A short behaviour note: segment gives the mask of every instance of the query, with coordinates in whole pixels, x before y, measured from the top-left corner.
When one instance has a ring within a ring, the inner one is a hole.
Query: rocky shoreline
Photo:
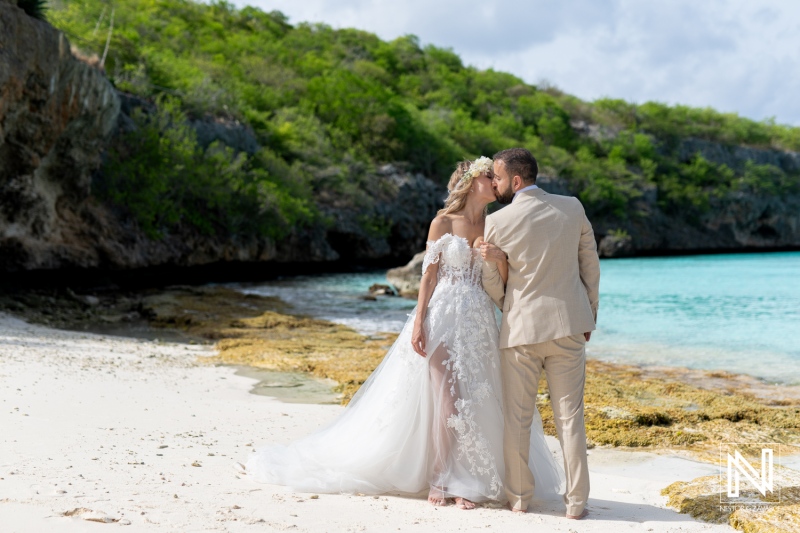
[[[345,404],[379,363],[397,335],[390,334],[363,336],[344,326],[317,319],[293,315],[291,305],[276,298],[246,295],[227,288],[176,286],[161,290],[79,293],[69,290],[22,291],[0,298],[0,311],[10,312],[32,322],[58,328],[166,340],[187,344],[214,345],[217,354],[204,360],[206,364],[241,365],[274,371],[303,373],[335,382],[335,389]],[[672,368],[648,368],[590,360],[587,364],[586,408],[587,437],[592,447],[630,448],[682,454],[717,465],[720,442],[775,442],[800,453],[800,387],[768,385],[753,378],[722,373]],[[667,492],[676,508],[707,518],[699,509],[714,486],[698,481],[670,487]],[[713,515],[713,522],[757,525],[763,516],[731,512]],[[547,434],[555,435],[546,382],[540,384],[539,403]],[[800,516],[800,502],[789,501],[780,511]],[[757,527],[746,531],[774,531]]]
[[[484,523],[508,533],[524,533],[534,530],[558,530],[565,527],[561,502],[536,502],[530,514],[515,516],[490,502],[467,514],[453,506],[438,509],[427,504],[424,495],[301,494],[288,487],[257,484],[233,467],[260,445],[290,442],[328,423],[343,410],[341,406],[288,403],[248,392],[256,379],[244,377],[228,365],[207,364],[215,352],[212,347],[61,330],[30,324],[0,312],[0,403],[9,406],[0,413],[0,425],[5,431],[0,446],[4,467],[0,474],[0,523],[9,531],[77,531],[121,525],[132,531],[246,531],[254,528],[266,531],[380,531],[399,529],[413,531],[468,529]],[[711,466],[671,455],[597,448],[589,452],[592,481],[591,518],[580,525],[588,532],[598,533],[644,523],[655,533],[671,533],[677,524],[686,533],[732,533],[729,525],[704,523],[666,508],[660,490],[666,482],[691,479],[714,472]],[[548,436],[549,448],[558,455],[558,442]]]

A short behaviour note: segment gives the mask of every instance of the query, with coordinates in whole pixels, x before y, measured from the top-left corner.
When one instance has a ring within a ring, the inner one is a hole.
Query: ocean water
[[[235,284],[230,286],[247,293],[278,297],[293,306],[294,312],[347,325],[364,334],[370,335],[380,332],[399,332],[407,320],[407,316],[416,305],[416,301],[398,297],[380,297],[375,301],[368,301],[363,299],[371,285],[376,284],[388,285],[385,270],[362,273],[287,277],[261,284]]]
[[[650,365],[675,366],[744,373],[773,382],[800,384],[800,252],[601,260],[601,295],[598,328],[587,347],[588,356],[616,362]],[[375,301],[361,299],[372,283],[386,283],[384,271],[366,273],[292,277],[262,284],[235,286],[246,292],[279,297],[294,306],[295,311],[348,325],[366,334],[400,330],[416,302],[400,298],[382,297]]]
[[[752,375],[776,382],[800,383],[800,252],[748,254],[606,260],[601,262],[601,299],[597,331],[590,344],[589,354],[613,361],[721,370]]]

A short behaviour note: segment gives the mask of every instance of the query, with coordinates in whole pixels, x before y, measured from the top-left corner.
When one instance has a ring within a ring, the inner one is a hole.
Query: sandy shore
[[[522,517],[494,507],[465,512],[452,507],[436,509],[419,499],[393,496],[373,497],[295,494],[282,487],[255,484],[237,474],[234,466],[262,442],[285,442],[302,435],[335,416],[343,408],[332,405],[289,404],[248,392],[256,380],[234,375],[234,368],[206,366],[197,360],[215,353],[206,347],[62,331],[32,325],[0,313],[0,528],[3,532],[98,531],[123,525],[130,531],[446,531],[473,530],[593,532],[626,531],[734,531],[730,526],[705,524],[666,508],[660,490],[672,482],[717,473],[714,466],[681,458],[642,452],[595,449],[590,452],[591,483],[590,518],[580,522],[567,521],[559,504],[539,504]]]

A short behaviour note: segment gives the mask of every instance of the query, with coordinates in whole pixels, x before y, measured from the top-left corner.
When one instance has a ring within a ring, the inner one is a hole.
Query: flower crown
[[[467,181],[483,173],[488,173],[492,170],[493,160],[484,156],[482,156],[472,162],[469,168],[462,178],[458,181],[458,186],[460,186]]]

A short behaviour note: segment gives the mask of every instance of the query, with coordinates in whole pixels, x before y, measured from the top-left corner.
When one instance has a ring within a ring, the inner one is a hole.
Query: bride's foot
[[[475,509],[476,505],[475,503],[465,498],[460,497],[456,497],[455,500],[456,505],[459,509],[466,510],[470,510]]]
[[[428,502],[435,506],[445,506],[449,503],[443,492],[437,489],[432,488],[429,493],[428,498]]]
[[[434,506],[444,506],[448,505],[448,503],[447,498],[440,497],[431,495],[429,495],[428,498],[428,502],[432,504]]]

